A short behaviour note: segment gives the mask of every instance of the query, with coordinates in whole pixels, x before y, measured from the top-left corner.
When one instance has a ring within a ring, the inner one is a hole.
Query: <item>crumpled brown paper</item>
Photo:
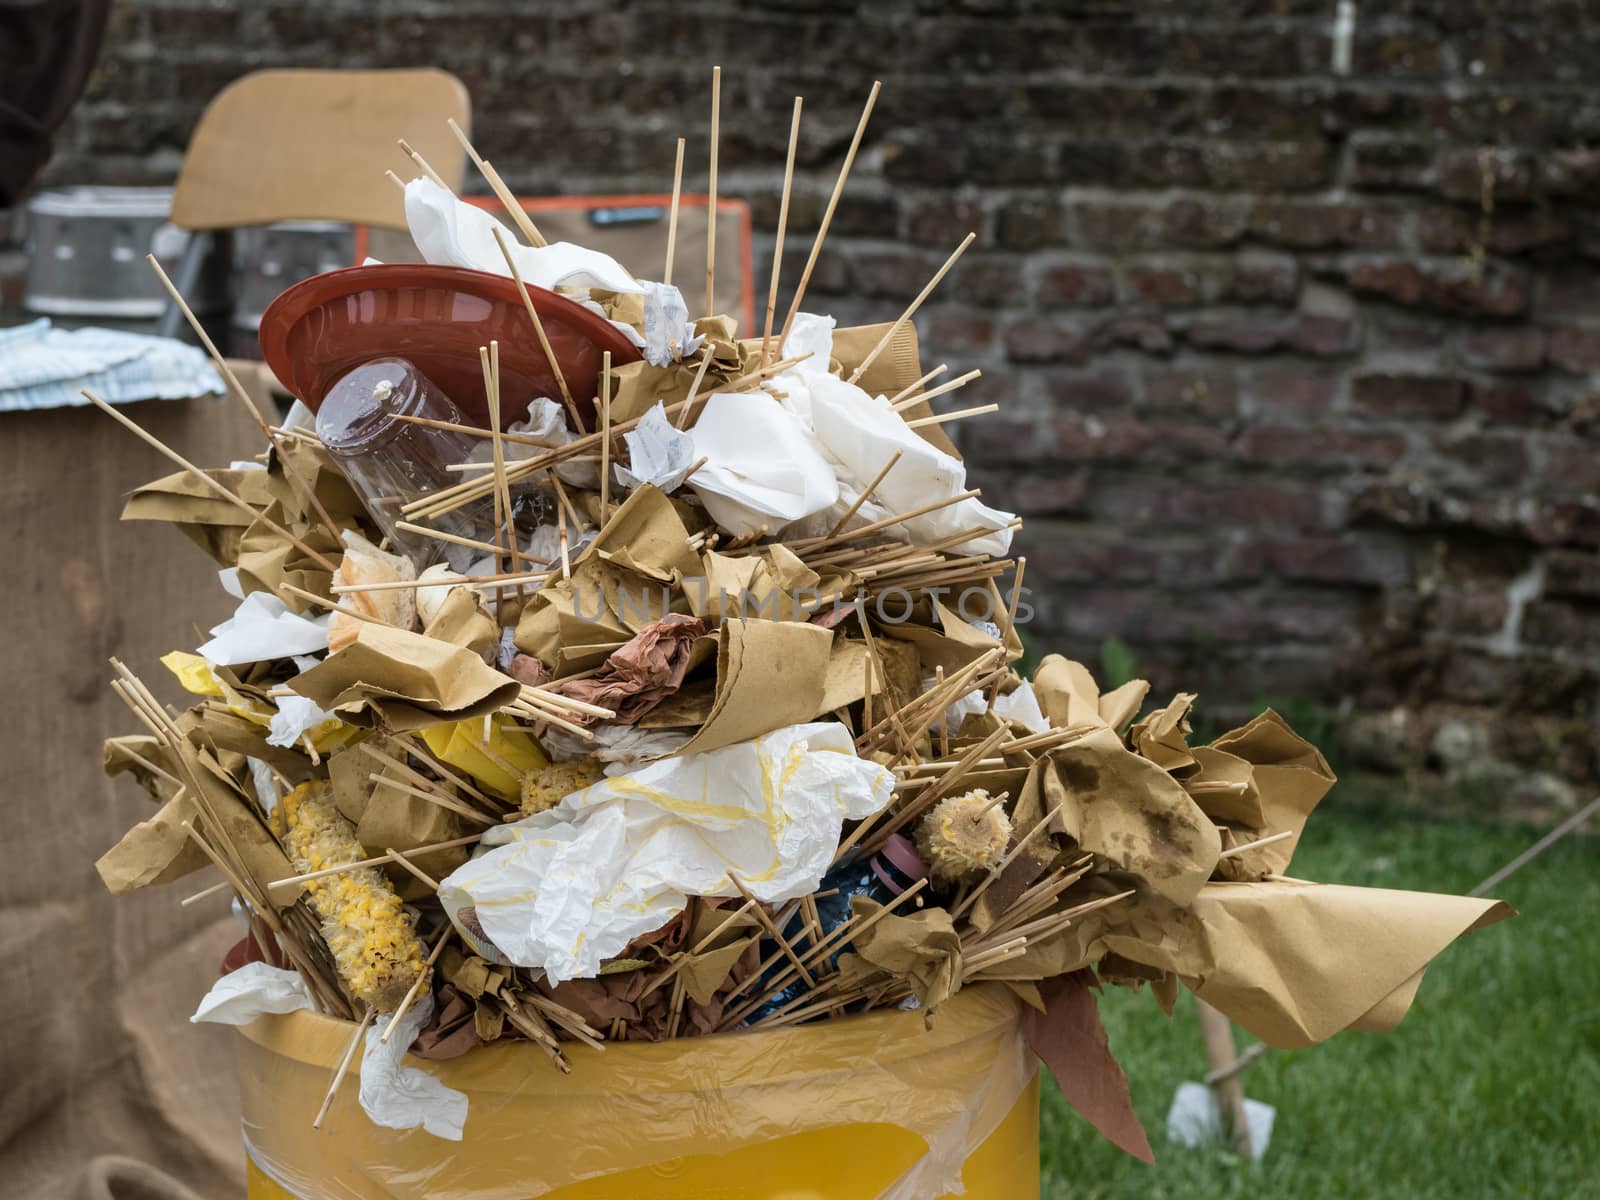
[[[894,977],[908,978],[919,1001],[926,1008],[933,1008],[953,996],[961,988],[962,970],[961,942],[947,911],[941,907],[930,907],[904,915],[892,913],[879,919],[851,941],[852,948],[863,962]],[[851,900],[852,913],[863,927],[885,906],[860,895]]]
[[[670,614],[640,631],[630,641],[609,656],[598,674],[585,678],[562,681],[550,686],[553,692],[615,711],[614,723],[632,724],[680,687],[694,657],[694,642],[705,633],[704,623],[697,618],[682,614]],[[575,723],[589,725],[601,718],[575,712],[569,719]]]
[[[320,665],[290,680],[287,686],[350,723],[364,726],[381,725],[398,732],[480,716],[505,706],[521,692],[518,682],[489,667],[473,652],[416,634],[367,623],[348,647],[328,657]]]
[[[1052,1072],[1065,1099],[1109,1141],[1145,1163],[1153,1163],[1154,1155],[1145,1131],[1133,1109],[1127,1077],[1111,1053],[1093,989],[1099,988],[1091,972],[1078,971],[1043,982],[1038,988],[1045,1010],[1024,1013],[1024,1030],[1031,1048]]]
[[[679,750],[679,754],[703,752],[746,741],[787,726],[810,721],[820,710],[825,675],[834,635],[828,631],[806,623],[728,619],[718,629],[717,688],[711,712],[697,734]]]

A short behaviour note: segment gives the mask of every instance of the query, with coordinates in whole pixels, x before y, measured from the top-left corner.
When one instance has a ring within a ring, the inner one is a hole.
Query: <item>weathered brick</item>
[[[1099,261],[1074,259],[1049,262],[1040,269],[1037,285],[1037,300],[1046,307],[1090,307],[1108,304],[1114,299],[1114,285],[1111,270]]]
[[[1545,353],[1545,332],[1534,326],[1485,326],[1468,330],[1463,341],[1463,358],[1467,365],[1489,370],[1523,372],[1537,370],[1543,364]]]
[[[968,352],[987,350],[994,344],[997,325],[996,317],[984,310],[945,306],[936,309],[926,320],[927,327],[924,336],[930,346],[938,347],[939,351]]]
[[[1323,494],[1319,488],[1304,484],[1249,479],[1227,478],[1201,483],[1175,477],[1152,476],[1140,479],[1115,479],[1099,484],[1088,499],[1092,511],[1107,520],[1121,520],[1129,527],[1281,529],[1315,529],[1323,526]]]
[[[1022,259],[994,256],[977,257],[969,253],[961,261],[953,273],[953,282],[947,281],[942,285],[954,299],[969,303],[997,308],[1019,307],[1023,301],[1025,289]]]
[[[1526,438],[1519,434],[1495,433],[1466,434],[1445,443],[1439,449],[1444,458],[1471,472],[1472,480],[1512,487],[1524,483],[1529,472],[1529,463]]]
[[[1481,413],[1490,424],[1534,427],[1547,426],[1553,422],[1555,416],[1542,401],[1540,392],[1532,385],[1521,383],[1502,383],[1488,384],[1475,382],[1468,386],[1468,410]]]
[[[1463,408],[1466,388],[1460,379],[1441,376],[1385,374],[1369,374],[1354,377],[1351,387],[1351,402],[1356,410],[1375,416],[1394,419],[1418,418],[1430,420],[1443,420],[1455,417]]]
[[[1361,329],[1360,321],[1352,316],[1326,315],[1308,312],[1299,314],[1288,333],[1286,341],[1289,347],[1303,353],[1320,357],[1336,357],[1353,353],[1359,348]]]
[[[1569,550],[1552,550],[1544,556],[1545,577],[1544,592],[1551,596],[1566,596],[1600,600],[1600,555]]]
[[[1560,370],[1576,374],[1586,374],[1600,369],[1600,328],[1590,328],[1578,326],[1562,326],[1548,331],[1547,351],[1550,363]]]
[[[1108,368],[1090,371],[1055,371],[1043,376],[1043,398],[1051,409],[1058,412],[1108,414],[1128,411],[1132,407],[1133,393],[1131,382],[1126,371]]]
[[[1321,417],[1335,409],[1338,389],[1337,382],[1332,376],[1299,366],[1264,366],[1253,373],[1250,391],[1256,407],[1265,414],[1277,416]]]
[[[1237,565],[1249,576],[1275,575],[1289,581],[1371,586],[1376,587],[1401,587],[1410,581],[1413,561],[1403,542],[1391,537],[1368,534],[1357,536],[1256,537],[1244,542],[1238,549]]]
[[[1541,476],[1541,493],[1546,496],[1562,498],[1569,497],[1592,502],[1600,502],[1600,447],[1573,439],[1563,439],[1544,446],[1545,469]]]
[[[1430,143],[1392,138],[1363,137],[1353,142],[1350,148],[1349,183],[1354,187],[1365,190],[1419,190],[1428,187],[1432,181],[1433,149]]]
[[[1486,637],[1494,634],[1502,628],[1509,610],[1509,601],[1504,590],[1475,587],[1462,590],[1450,589],[1435,596],[1432,615],[1436,626],[1444,632],[1477,637]]]
[[[1217,421],[1224,421],[1236,415],[1238,404],[1238,385],[1234,373],[1222,367],[1211,368],[1147,369],[1143,373],[1145,406],[1154,413],[1201,418]]]
[[[1114,203],[1099,201],[1078,201],[1071,207],[1077,228],[1076,244],[1098,252],[1111,252],[1171,248],[1217,247],[1233,244],[1246,230],[1245,210],[1239,205],[1219,199],[1203,200],[1186,196],[1151,204]]]
[[[1072,415],[1059,418],[1055,426],[1059,454],[1068,462],[1138,461],[1177,462],[1224,457],[1227,446],[1225,435],[1214,426],[1163,421],[1159,422]]]
[[[1049,461],[1053,457],[1055,440],[1053,428],[1044,422],[1008,416],[1001,412],[982,420],[964,422],[962,445],[964,454],[973,461],[989,465],[1007,466]]]
[[[1188,325],[1184,332],[1186,340],[1197,347],[1249,354],[1265,353],[1281,346],[1288,336],[1287,328],[1281,319],[1252,316],[1218,316],[1198,318]]]
[[[984,227],[984,211],[977,204],[945,196],[922,196],[907,201],[907,234],[910,241],[924,244],[955,245],[971,231],[981,231]]]
[[[1359,469],[1385,471],[1405,457],[1408,447],[1405,437],[1397,433],[1352,430],[1335,427],[1309,428],[1269,425],[1252,428],[1242,432],[1234,446],[1239,457],[1248,462],[1262,465],[1337,472]]]
[[[1546,208],[1499,208],[1488,214],[1457,208],[1434,206],[1419,210],[1417,219],[1419,244],[1430,253],[1480,254],[1486,252],[1514,256],[1571,243],[1575,240],[1574,223],[1569,217]]]
[[[1401,244],[1404,213],[1394,208],[1321,201],[1295,201],[1274,199],[1260,201],[1248,212],[1249,233],[1272,243],[1303,249],[1354,247],[1388,248]]]
[[[1081,328],[1060,318],[1021,317],[1008,322],[1003,333],[1003,343],[1007,355],[1012,361],[1026,363],[1083,362],[1088,354],[1087,338]]]
[[[1061,208],[1056,202],[1046,198],[1020,197],[1007,202],[999,214],[997,239],[1000,246],[1008,249],[1029,250],[1060,243],[1063,237]]]
[[[1095,349],[1102,350],[1118,347],[1131,347],[1153,354],[1167,354],[1173,350],[1174,339],[1161,320],[1137,313],[1109,316],[1096,323],[1090,331],[1089,338]]]
[[[854,289],[863,296],[911,299],[921,291],[941,265],[941,259],[921,254],[896,251],[859,251],[850,256],[850,273]]]
[[[1570,653],[1586,654],[1600,651],[1600,607],[1564,600],[1547,599],[1530,602],[1524,610],[1521,629],[1522,637],[1532,644],[1552,647]]]
[[[1455,261],[1439,262],[1429,260],[1379,259],[1356,262],[1350,267],[1345,278],[1354,291],[1378,295],[1400,304],[1435,309],[1446,312],[1504,316],[1515,316],[1527,309],[1531,288],[1528,273],[1522,269],[1494,265],[1481,272],[1471,265]]]
[[[1089,475],[1086,470],[1068,471],[1056,469],[1047,473],[1025,475],[1016,482],[1013,497],[1018,512],[1026,516],[1041,516],[1058,515],[1082,511],[1089,488]]]

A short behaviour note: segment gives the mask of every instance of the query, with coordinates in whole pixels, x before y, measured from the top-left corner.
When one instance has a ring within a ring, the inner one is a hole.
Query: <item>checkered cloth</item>
[[[69,331],[55,329],[46,317],[24,325],[0,331],[0,412],[47,409],[89,403],[80,393],[85,387],[112,405],[152,399],[177,399],[224,392],[223,382],[202,351],[177,340],[98,328],[85,328]]]

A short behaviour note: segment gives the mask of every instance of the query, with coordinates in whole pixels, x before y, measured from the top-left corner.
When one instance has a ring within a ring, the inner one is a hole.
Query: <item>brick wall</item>
[[[790,246],[801,260],[871,79],[885,90],[809,296],[844,320],[891,318],[970,228],[980,239],[919,319],[929,360],[985,374],[951,401],[999,401],[1003,411],[959,430],[987,499],[1025,513],[1037,641],[1095,661],[1104,638],[1121,636],[1160,688],[1194,687],[1217,708],[1293,698],[1344,707],[1349,742],[1370,760],[1394,766],[1447,765],[1488,776],[1493,800],[1519,788],[1566,798],[1555,778],[1593,779],[1600,678],[1600,176],[1600,101],[1590,82],[1600,49],[1600,1],[1586,0],[1396,0],[1358,5],[1348,76],[1332,72],[1334,0],[879,0],[875,4],[648,0],[533,5],[475,0],[210,4],[134,0],[117,6],[106,56],[50,170],[54,181],[168,179],[204,99],[241,72],[260,65],[444,65],[471,88],[479,145],[525,193],[666,188],[678,133],[703,171],[710,62],[724,65],[722,190],[750,198],[760,231],[773,227],[791,97],[807,97]]]

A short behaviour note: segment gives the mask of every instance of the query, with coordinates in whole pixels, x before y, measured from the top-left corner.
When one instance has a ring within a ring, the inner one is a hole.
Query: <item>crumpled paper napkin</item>
[[[813,891],[829,866],[845,819],[862,819],[887,805],[894,785],[890,771],[856,756],[850,733],[832,722],[794,725],[717,750],[659,761],[570,794],[554,809],[484,833],[485,851],[441,881],[439,899],[470,944],[487,941],[512,963],[544,969],[551,983],[596,975],[604,961],[620,952],[634,937],[658,928],[683,909],[690,895],[737,895],[730,871],[761,901],[779,903]]]

